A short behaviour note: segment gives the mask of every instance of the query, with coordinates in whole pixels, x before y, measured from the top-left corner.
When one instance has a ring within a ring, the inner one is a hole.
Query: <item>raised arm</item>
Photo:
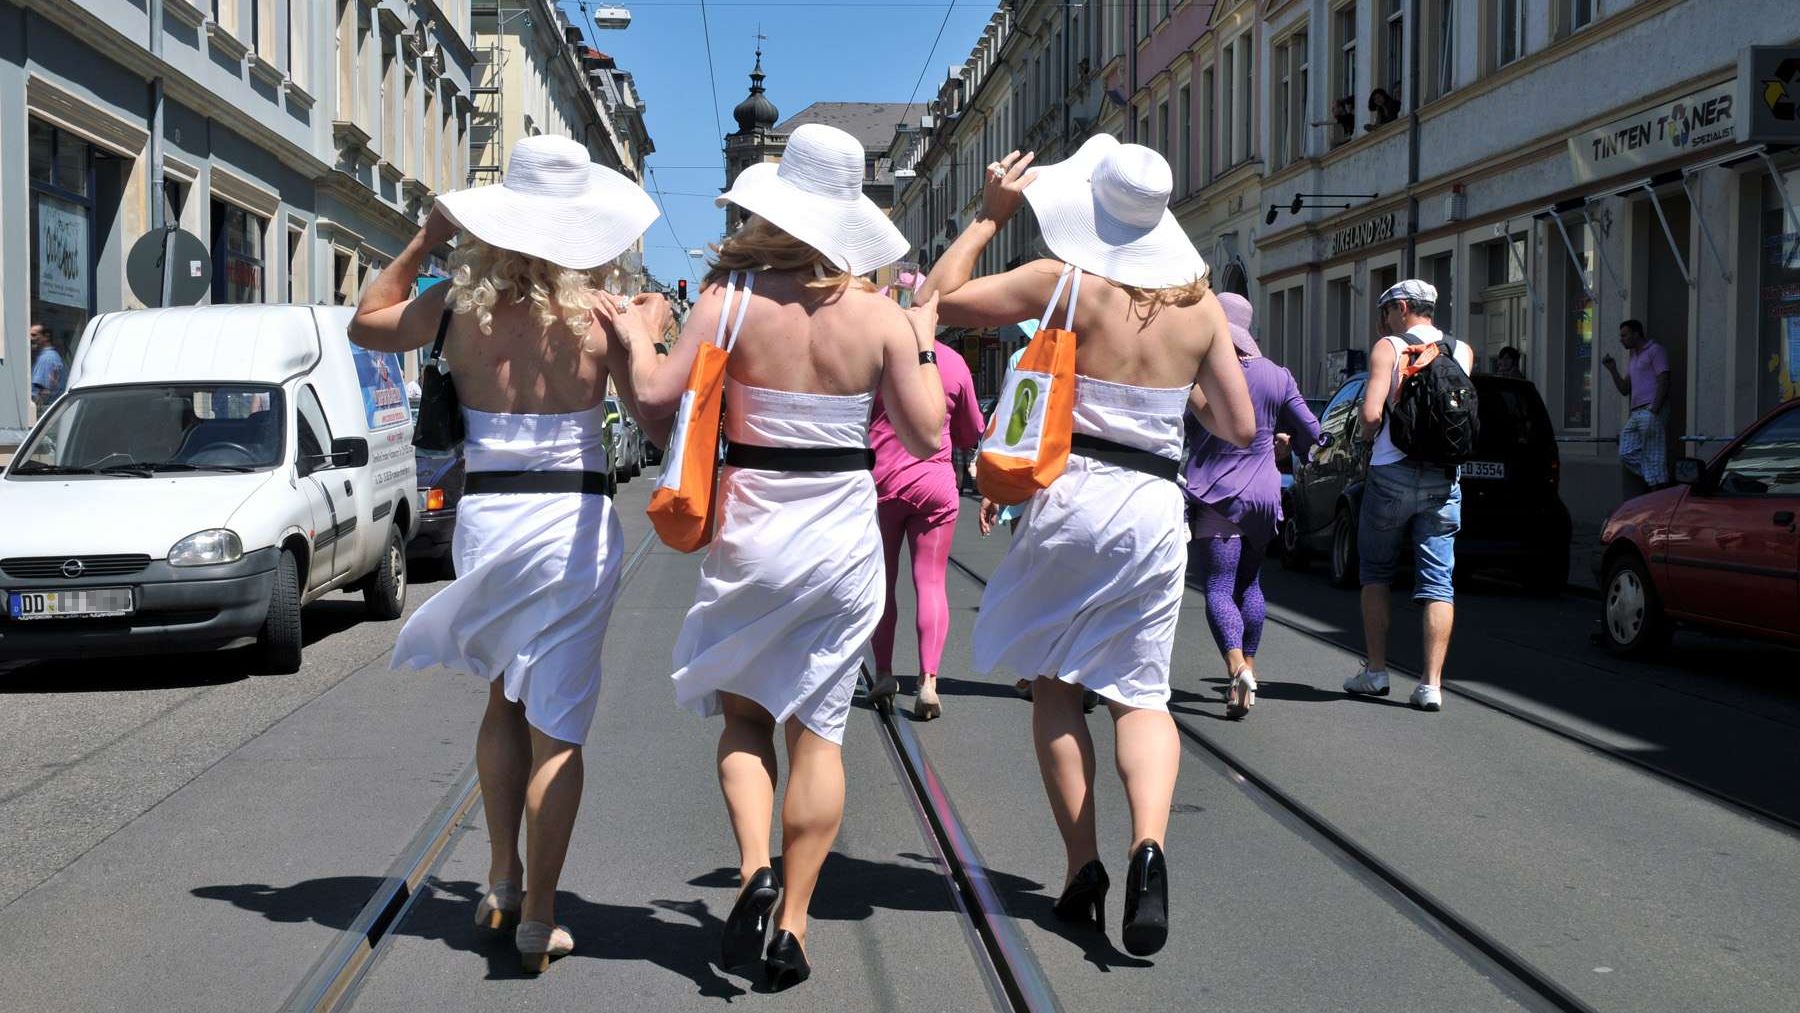
[[[603,303],[600,312],[611,333],[618,336],[630,349],[629,373],[631,386],[638,405],[640,423],[648,424],[670,419],[678,408],[700,344],[711,339],[716,331],[723,301],[724,286],[716,283],[706,287],[689,313],[677,341],[667,355],[658,355],[654,348],[667,317],[657,318],[648,313],[644,295],[635,300],[623,312]]]
[[[646,374],[652,373],[662,357],[656,352],[656,345],[669,323],[672,311],[666,298],[659,293],[642,293],[619,308],[618,297],[600,292],[595,312],[597,322],[605,329],[608,339],[605,358],[607,369],[628,413],[642,425],[653,441],[661,444],[667,442],[667,417],[650,417],[639,395],[636,369],[641,367]]]
[[[1204,325],[1212,334],[1195,379],[1198,398],[1190,397],[1190,406],[1204,426],[1216,436],[1240,448],[1248,446],[1255,437],[1256,423],[1243,368],[1239,364],[1223,309],[1214,295],[1208,292],[1200,304]]]
[[[1034,156],[1015,152],[988,167],[982,212],[938,259],[919,294],[921,300],[934,294],[940,298],[940,315],[945,325],[973,327],[993,327],[1037,317],[1053,288],[1060,269],[1053,261],[1041,261],[995,276],[971,280],[979,255],[1018,210],[1025,189],[1036,177],[1027,170]]]
[[[890,422],[902,445],[914,456],[922,459],[931,457],[941,448],[947,401],[937,366],[919,362],[922,352],[936,351],[937,299],[933,294],[905,312],[905,324],[885,328],[881,395]]]
[[[450,288],[448,283],[437,284],[415,298],[410,293],[430,252],[457,234],[457,226],[435,208],[424,225],[391,264],[364,291],[348,330],[351,340],[362,347],[381,352],[403,352],[424,346],[433,340]]]

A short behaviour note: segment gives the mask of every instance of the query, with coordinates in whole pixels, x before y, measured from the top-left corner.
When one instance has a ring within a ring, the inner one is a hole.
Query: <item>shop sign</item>
[[[1736,139],[1741,143],[1800,143],[1800,47],[1768,47],[1746,47],[1740,54],[1738,80],[1745,114],[1739,118]]]
[[[1333,257],[1393,239],[1396,233],[1397,214],[1391,212],[1339,230],[1331,235],[1330,251],[1329,256]]]
[[[1569,138],[1573,175],[1583,183],[1671,159],[1734,139],[1742,118],[1736,81],[1701,90]]]
[[[88,248],[88,222],[86,209],[41,195],[38,199],[38,229],[36,248],[38,260],[38,298],[42,301],[84,310],[89,307]]]

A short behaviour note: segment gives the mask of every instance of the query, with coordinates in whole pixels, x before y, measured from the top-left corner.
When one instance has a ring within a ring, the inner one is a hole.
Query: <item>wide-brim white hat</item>
[[[791,134],[779,163],[759,163],[742,170],[728,191],[716,199],[718,207],[733,203],[819,251],[836,266],[852,275],[864,275],[903,258],[911,245],[890,219],[863,192],[864,148],[850,133],[822,124],[804,124]]]
[[[442,194],[436,204],[454,223],[484,243],[577,270],[593,269],[614,260],[633,246],[660,214],[656,204],[637,184],[616,171],[593,163],[585,146],[564,137],[536,136],[522,139],[513,146],[503,182]]]
[[[1036,179],[1023,191],[1035,214],[1046,245],[1057,258],[1084,271],[1132,287],[1154,289],[1189,284],[1207,275],[1207,264],[1168,208],[1173,176],[1163,156],[1141,145],[1124,145],[1108,134],[1098,134],[1086,141],[1072,157],[1038,169]]]

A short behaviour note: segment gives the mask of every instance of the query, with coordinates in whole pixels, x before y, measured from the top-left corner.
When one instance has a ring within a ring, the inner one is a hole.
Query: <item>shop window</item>
[[[97,238],[95,234],[95,152],[85,140],[34,118],[29,124],[28,153],[30,203],[29,324],[42,327],[52,346],[66,362],[71,361],[75,345],[96,305]]]
[[[1764,195],[1761,226],[1759,291],[1761,295],[1760,336],[1756,390],[1758,412],[1765,411],[1790,398],[1800,397],[1800,223],[1789,218],[1771,177],[1762,177]],[[1783,177],[1790,200],[1800,200],[1800,171],[1790,171]]]
[[[1569,229],[1569,238],[1576,255],[1562,260],[1560,303],[1563,308],[1559,322],[1563,347],[1563,427],[1569,429],[1585,430],[1592,428],[1595,307],[1583,279],[1594,277],[1595,252],[1591,228],[1584,222]]]
[[[1339,349],[1361,348],[1368,343],[1357,341],[1357,336],[1352,333],[1351,281],[1348,277],[1327,282],[1327,314],[1331,347]]]
[[[264,302],[264,236],[267,220],[234,205],[219,201],[212,201],[214,273],[212,298],[215,304],[243,304]]]

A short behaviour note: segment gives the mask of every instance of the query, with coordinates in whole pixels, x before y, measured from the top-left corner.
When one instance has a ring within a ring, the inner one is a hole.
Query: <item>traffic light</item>
[[[688,301],[688,283],[686,279],[678,279],[677,288],[678,301],[685,303]]]

